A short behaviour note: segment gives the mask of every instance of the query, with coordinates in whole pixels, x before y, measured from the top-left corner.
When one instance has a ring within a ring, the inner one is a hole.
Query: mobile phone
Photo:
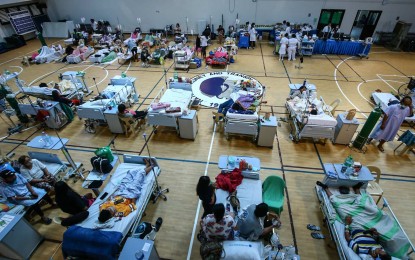
[[[106,199],[105,198],[108,194],[106,191],[104,194],[100,196],[100,200]]]
[[[226,211],[229,212],[230,212],[230,205],[228,202],[226,205]]]

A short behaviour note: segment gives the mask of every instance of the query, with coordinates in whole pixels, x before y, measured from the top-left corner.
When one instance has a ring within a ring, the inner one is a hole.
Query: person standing
[[[288,35],[287,33],[281,38],[280,42],[279,55],[279,60],[282,61],[287,52],[288,38],[287,39]]]
[[[325,39],[330,38],[331,30],[332,30],[331,23],[330,23],[324,27],[322,31],[323,33],[323,38]]]
[[[400,104],[388,106],[384,112],[383,121],[379,122],[371,134],[367,142],[369,144],[374,139],[379,141],[377,147],[381,152],[385,152],[383,146],[385,142],[392,141],[396,135],[401,125],[405,119],[405,117],[413,117],[413,107],[412,98],[409,96],[405,96],[400,102]]]
[[[221,44],[223,43],[223,39],[225,34],[225,31],[222,25],[219,25],[219,26],[217,30],[218,34],[218,43]]]
[[[202,58],[206,58],[206,50],[208,43],[208,39],[205,35],[204,33],[200,38],[201,51],[202,57]]]
[[[251,28],[249,31],[250,37],[250,47],[253,49],[255,49],[256,45],[257,32],[255,28],[255,23],[252,23]]]
[[[196,193],[199,198],[202,202],[202,207],[203,205],[204,212],[202,216],[202,219],[209,214],[213,214],[213,208],[216,202],[216,193],[215,195],[216,186],[215,184],[211,182],[209,176],[201,176],[199,179],[196,189]]]
[[[196,44],[195,42],[196,46],[195,48],[196,52],[196,56],[200,55],[198,54],[201,53],[201,39],[199,33],[196,37]]]
[[[290,22],[287,22],[286,24],[285,33],[290,34],[291,33],[291,29]]]
[[[299,44],[299,41],[297,39],[295,34],[292,34],[290,39],[288,41],[288,60],[296,60],[295,56],[296,54],[296,49]]]

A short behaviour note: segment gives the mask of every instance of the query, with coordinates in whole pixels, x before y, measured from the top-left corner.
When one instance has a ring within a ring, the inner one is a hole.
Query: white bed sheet
[[[333,117],[329,115],[325,114],[322,114],[318,115],[309,115],[308,118],[307,124],[312,125],[316,125],[333,127],[337,125],[337,120]]]
[[[110,100],[111,99],[102,99],[100,100],[90,101],[86,102],[78,107],[82,108],[86,108],[101,109],[105,107]]]
[[[262,180],[255,180],[251,179],[243,178],[242,182],[237,188],[237,196],[240,202],[240,208],[241,210],[253,204],[258,204],[263,202],[262,197]],[[216,203],[223,203],[226,207],[226,203],[230,203],[227,199],[229,192],[221,189],[216,189]],[[230,211],[233,211],[232,206]]]
[[[226,114],[226,117],[229,119],[245,120],[248,121],[257,121],[259,117],[257,112],[256,112],[253,114],[244,114],[232,113],[228,111]]]
[[[192,97],[192,92],[190,91],[179,89],[167,89],[161,98],[159,102],[167,103],[171,103],[171,107],[179,107],[181,108],[181,112],[177,114],[181,115],[184,110],[187,109]],[[149,113],[166,113],[165,110],[166,109],[154,110],[150,107],[149,109]],[[173,115],[178,113],[169,113],[169,115]]]
[[[116,189],[118,185],[121,181],[126,175],[129,170],[140,169],[144,169],[146,165],[140,164],[121,163],[117,168],[101,194],[108,192],[109,195],[104,200],[97,199],[91,206],[88,210],[90,214],[88,218],[84,221],[78,225],[84,228],[88,228],[92,229],[98,218],[99,214],[99,205],[106,201],[109,197]],[[112,229],[100,229],[106,231],[116,231],[120,232],[125,236],[128,232],[132,222],[136,221],[136,217],[139,213],[139,209],[144,205],[145,201],[152,189],[154,182],[154,175],[151,171],[146,177],[145,184],[142,189],[142,194],[139,199],[136,203],[137,209],[126,217],[122,218],[122,221],[117,221]],[[158,173],[159,169],[156,167],[154,172]]]
[[[125,102],[128,100],[129,94],[130,96],[133,90],[133,87],[128,85],[127,86],[121,85],[109,85],[102,91],[105,92],[114,92],[118,93],[112,98],[118,101]]]

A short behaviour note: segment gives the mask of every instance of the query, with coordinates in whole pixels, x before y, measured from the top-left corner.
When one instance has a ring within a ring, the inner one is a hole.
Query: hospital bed
[[[182,116],[184,111],[189,109],[192,99],[192,93],[191,84],[177,84],[179,88],[174,88],[175,85],[171,85],[170,88],[162,88],[151,103],[148,109],[147,120],[148,124],[153,126],[154,130],[158,126],[174,127],[179,134],[178,120],[177,122],[178,117]],[[173,113],[166,113],[165,108],[159,109],[155,109],[154,107],[161,103],[169,103],[171,107],[180,107],[180,111]]]
[[[392,101],[398,100],[395,96],[390,93],[375,92],[373,93],[372,94],[373,100],[375,101],[376,105],[380,105],[380,106],[383,112],[384,111],[387,109],[388,105],[389,102]],[[412,124],[415,123],[415,115],[411,116],[413,117],[406,117],[405,120],[406,121]],[[414,105],[415,99],[415,93],[412,97],[413,103]]]
[[[145,169],[144,157],[129,155],[123,155],[123,162],[118,166],[102,193],[109,193],[104,200],[98,198],[91,206],[88,210],[89,214],[88,218],[82,222],[74,226],[69,227],[63,236],[62,250],[65,258],[69,256],[91,259],[116,259],[121,248],[121,244],[130,232],[134,230],[138,225],[142,217],[155,188],[155,177],[153,172],[149,172],[146,177],[142,190],[142,194],[136,203],[137,209],[119,221],[116,221],[114,226],[110,229],[94,229],[94,225],[98,219],[99,213],[99,206],[108,199],[110,195],[116,191],[118,185],[129,170]],[[153,169],[156,175],[160,175],[160,168],[158,166]]]
[[[183,47],[182,49],[174,52],[174,58],[175,68],[178,69],[188,69],[191,61],[194,55],[194,51],[188,47]]]
[[[224,130],[226,139],[229,139],[229,135],[243,135],[252,136],[254,142],[258,135],[259,130],[258,123],[259,118],[260,104],[256,107],[256,111],[252,114],[246,114],[234,113],[228,110],[226,114],[225,121],[225,126]],[[234,93],[230,94],[235,96],[235,92],[238,95],[244,94],[245,95],[249,94],[255,96],[261,95],[264,96],[265,94],[265,88],[261,88],[261,90],[255,89],[251,89],[247,91],[234,89]]]
[[[225,253],[225,257],[223,259],[264,259],[263,252],[264,247],[263,243],[259,241],[255,242],[245,241],[239,241],[237,238],[233,241],[224,241],[223,248]],[[240,211],[234,214],[236,215],[240,215],[244,209],[253,204],[258,204],[263,202],[262,197],[262,184],[261,180],[244,178],[241,183],[237,188],[237,196],[240,202]],[[229,195],[229,192],[221,189],[216,189],[216,203],[222,203],[226,206],[227,203],[231,203],[227,199]],[[233,212],[233,208],[231,206],[230,211]]]
[[[337,122],[329,110],[322,96],[319,100],[310,98],[300,98],[297,97],[292,100],[288,100],[286,103],[286,107],[291,121],[291,132],[290,136],[293,141],[297,143],[300,140],[304,138],[323,139],[328,139],[333,140]],[[314,105],[318,111],[318,115],[311,115],[309,111],[309,105]]]
[[[97,122],[107,123],[107,120],[106,114],[114,114],[110,113],[117,110],[118,104],[130,102],[134,95],[136,95],[136,91],[133,82],[129,81],[129,78],[122,79],[118,78],[116,79],[115,78],[111,79],[111,85],[109,85],[100,93],[107,98],[98,100],[85,102],[85,103],[77,107],[77,114],[80,119],[86,119],[85,126],[86,130],[91,133],[95,133],[95,126]],[[117,85],[123,83],[123,85]]]
[[[363,211],[357,214],[360,216],[353,215],[353,218],[361,217],[365,222],[363,229],[367,229],[375,227],[381,235],[382,244],[387,252],[393,256],[393,259],[409,259],[408,257],[415,251],[415,247],[409,239],[403,228],[396,217],[386,199],[383,198],[384,204],[382,209],[378,209],[378,213],[374,213],[368,214]],[[316,192],[324,218],[332,239],[336,245],[340,259],[345,260],[359,260],[365,257],[365,255],[358,255],[349,247],[344,235],[345,226],[339,213],[334,207],[331,200],[326,193],[320,186],[316,186]],[[377,208],[375,201],[367,194],[365,190],[361,189],[362,198],[367,198],[366,200],[362,199],[370,207]],[[338,189],[329,188],[334,197],[339,194]],[[343,212],[342,215],[347,215],[347,212]],[[352,227],[355,225],[352,221]],[[361,228],[359,225],[357,228]],[[384,234],[387,234],[387,238]]]
[[[21,92],[24,94],[37,98],[45,100],[53,100],[52,93],[52,92],[57,89],[54,88],[34,86],[29,86],[31,87],[22,87]],[[62,97],[63,96],[70,99],[75,98],[82,98],[83,96],[83,92],[82,94],[83,87],[78,85],[79,86],[75,86],[71,81],[67,80],[63,80],[58,84],[60,87]]]

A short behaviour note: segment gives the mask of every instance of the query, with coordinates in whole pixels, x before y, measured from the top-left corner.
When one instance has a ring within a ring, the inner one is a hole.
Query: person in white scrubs
[[[290,39],[288,41],[288,60],[296,60],[295,56],[296,54],[296,49],[299,44],[299,41],[297,39],[295,34],[292,34]]]
[[[287,26],[285,30],[285,33],[289,34],[290,36],[291,30],[290,22],[287,22],[286,25]]]
[[[287,52],[287,48],[288,42],[289,42],[287,36],[288,38],[288,34],[287,33],[281,38],[280,42],[279,55],[279,60],[282,61]]]
[[[250,37],[250,46],[253,50],[254,49],[256,44],[257,32],[255,28],[255,23],[252,23],[251,28],[249,31]]]
[[[331,30],[332,30],[331,25],[331,23],[330,23],[324,27],[322,31],[323,33],[323,37],[327,39],[328,38],[330,38]]]

